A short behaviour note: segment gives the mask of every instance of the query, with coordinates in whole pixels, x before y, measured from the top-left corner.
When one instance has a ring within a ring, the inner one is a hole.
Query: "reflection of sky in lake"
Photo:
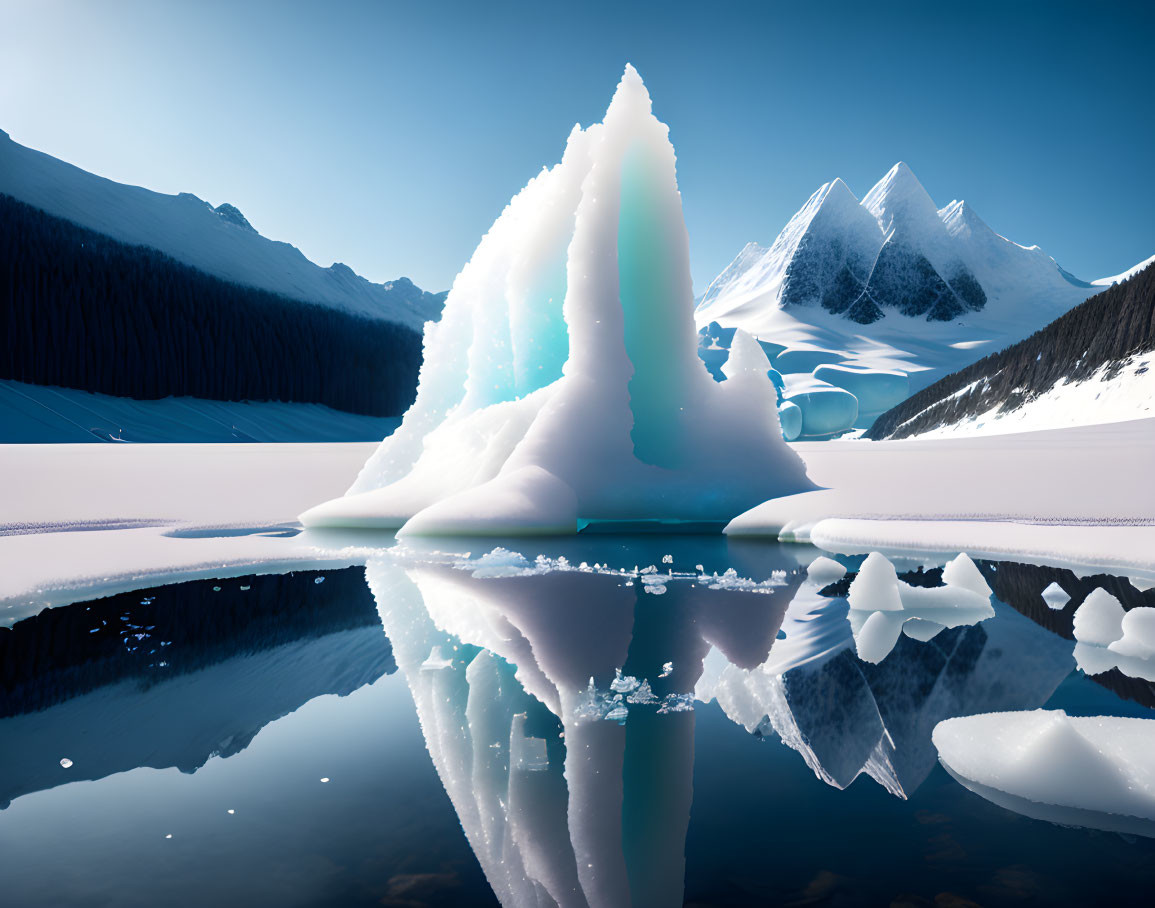
[[[516,547],[532,562],[540,550],[592,568],[479,579],[430,551],[342,572],[192,583],[56,609],[5,634],[0,734],[0,865],[13,905],[126,904],[486,904],[494,900],[483,875],[506,904],[882,904],[959,896],[978,904],[1094,903],[1109,878],[1112,904],[1144,903],[1155,842],[1033,822],[967,793],[938,766],[928,735],[947,715],[1046,705],[1080,713],[1150,716],[1150,690],[1122,677],[1091,679],[1074,671],[1067,615],[1034,608],[1018,590],[1039,592],[1057,572],[1013,565],[982,566],[1001,600],[993,620],[943,631],[928,644],[904,637],[878,666],[857,660],[838,585],[820,590],[804,576],[812,549],[688,537],[604,539]],[[131,634],[89,631],[110,618],[169,642],[163,670]],[[709,589],[730,567],[759,584],[756,590]],[[657,585],[632,571],[650,566],[687,577]],[[929,570],[913,581],[937,583]]]

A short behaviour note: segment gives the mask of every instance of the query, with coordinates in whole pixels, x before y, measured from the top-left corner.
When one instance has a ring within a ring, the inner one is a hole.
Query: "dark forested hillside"
[[[189,396],[221,400],[270,400],[319,403],[350,412],[378,416],[400,415],[413,400],[422,353],[420,335],[404,326],[345,313],[332,307],[287,298],[215,278],[146,247],[123,244],[0,194],[0,378],[144,399]]]
[[[1155,349],[1155,266],[1150,266],[1127,280],[1091,297],[1028,338],[941,379],[880,416],[865,436],[874,439],[908,437],[984,413],[997,406],[1009,411],[1053,387],[1061,378],[1076,381],[1088,378],[1103,366],[1114,367],[1130,356]]]

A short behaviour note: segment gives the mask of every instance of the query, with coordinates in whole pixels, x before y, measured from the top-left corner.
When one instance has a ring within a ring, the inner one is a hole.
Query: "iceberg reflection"
[[[677,573],[671,568],[611,569],[570,542],[569,559],[526,559],[502,549],[473,560],[385,555],[369,561],[366,575],[398,664],[410,686],[430,755],[489,882],[504,905],[667,905],[682,904],[686,838],[693,792],[695,703],[715,700],[728,718],[755,734],[778,738],[800,754],[820,780],[841,789],[865,772],[897,797],[907,797],[925,780],[937,762],[930,731],[944,718],[992,710],[1036,707],[1044,703],[1073,668],[1072,645],[996,601],[994,621],[943,628],[928,642],[903,634],[879,665],[857,658],[844,589],[827,559],[810,576],[795,566],[759,584],[733,574]]]

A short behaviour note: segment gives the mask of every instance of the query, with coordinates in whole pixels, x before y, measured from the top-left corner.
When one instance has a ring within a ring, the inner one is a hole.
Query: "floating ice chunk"
[[[947,565],[942,575],[947,584],[939,587],[916,587],[899,580],[893,564],[878,552],[867,556],[849,590],[849,619],[858,654],[865,661],[877,663],[886,657],[904,632],[913,639],[924,642],[934,638],[943,628],[974,624],[993,617],[995,613],[990,601],[990,590],[969,557],[963,554]]]
[[[1155,659],[1155,607],[1137,607],[1125,612],[1121,623],[1122,637],[1108,645],[1111,651],[1123,656],[1136,659]]]
[[[658,677],[661,678],[665,678],[672,674],[674,667],[673,662],[668,661],[663,664],[661,672]]]
[[[1056,582],[1051,582],[1043,591],[1041,595],[1044,601],[1050,609],[1059,610],[1063,608],[1071,599],[1070,595]]]
[[[662,563],[667,564],[672,564],[674,560],[673,556],[671,554],[667,554],[662,556]]]
[[[478,579],[488,579],[522,575],[531,569],[530,563],[521,553],[508,550],[502,547],[495,548],[474,561],[463,562],[462,566],[470,569],[474,577]]]
[[[608,721],[623,722],[628,718],[628,709],[625,704],[620,702],[615,705],[605,714],[604,719]]]
[[[1006,808],[1028,816],[1053,822],[1155,837],[1155,743],[1155,720],[1107,717],[1068,717],[1063,711],[1037,711],[994,713],[949,719],[937,725],[931,737],[944,767],[968,789]]]
[[[841,564],[825,556],[819,556],[808,566],[806,571],[808,579],[820,587],[824,587],[841,579],[846,573],[846,568]]]
[[[1107,646],[1120,638],[1123,634],[1122,623],[1125,612],[1119,600],[1102,588],[1096,588],[1084,601],[1076,611],[1073,620],[1073,630],[1075,639],[1081,643],[1103,646]]]
[[[59,760],[59,762],[61,767],[66,769],[70,768],[74,765],[72,760],[66,757]]]
[[[636,689],[627,695],[626,699],[629,704],[640,705],[651,705],[658,702],[657,696],[653,693],[652,688],[648,680],[643,679]]]
[[[850,609],[865,611],[901,611],[902,605],[899,595],[897,575],[893,564],[884,556],[877,552],[871,552],[864,561],[849,589],[848,600]]]
[[[975,564],[966,553],[961,553],[944,567],[942,577],[943,581],[946,585],[968,590],[988,599],[992,595],[992,591]]]
[[[693,693],[674,693],[666,696],[662,702],[662,704],[657,711],[659,715],[663,715],[673,713],[692,711],[694,698]]]
[[[900,612],[881,610],[870,613],[854,636],[857,654],[864,661],[875,664],[881,662],[894,648],[903,629],[903,619]]]
[[[633,691],[639,687],[639,682],[637,678],[633,676],[622,676],[620,669],[615,669],[616,675],[615,679],[611,684],[611,690],[617,693],[627,694]]]

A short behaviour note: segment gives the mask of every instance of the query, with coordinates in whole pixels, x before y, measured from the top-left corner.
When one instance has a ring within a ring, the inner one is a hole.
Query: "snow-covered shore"
[[[296,514],[314,502],[338,495],[348,487],[374,446],[371,442],[318,444],[0,445],[0,469],[6,478],[0,508],[0,626],[50,605],[179,579],[360,563],[365,553],[346,537],[293,534]],[[964,550],[973,555],[1103,569],[1155,581],[1155,489],[1144,479],[1155,458],[1155,419],[1109,425],[967,439],[805,443],[794,445],[821,490],[772,500],[737,518],[729,527],[731,535],[782,536],[841,552],[877,550],[940,554]]]
[[[977,557],[1015,557],[1021,560],[1105,568],[1155,576],[1155,490],[1146,477],[1155,457],[1155,418],[1100,425],[982,437],[874,442],[846,441],[796,444],[812,479],[824,489],[769,501],[733,519],[725,532],[735,536],[769,536],[809,542],[846,554],[876,549],[930,553],[966,551]]]

